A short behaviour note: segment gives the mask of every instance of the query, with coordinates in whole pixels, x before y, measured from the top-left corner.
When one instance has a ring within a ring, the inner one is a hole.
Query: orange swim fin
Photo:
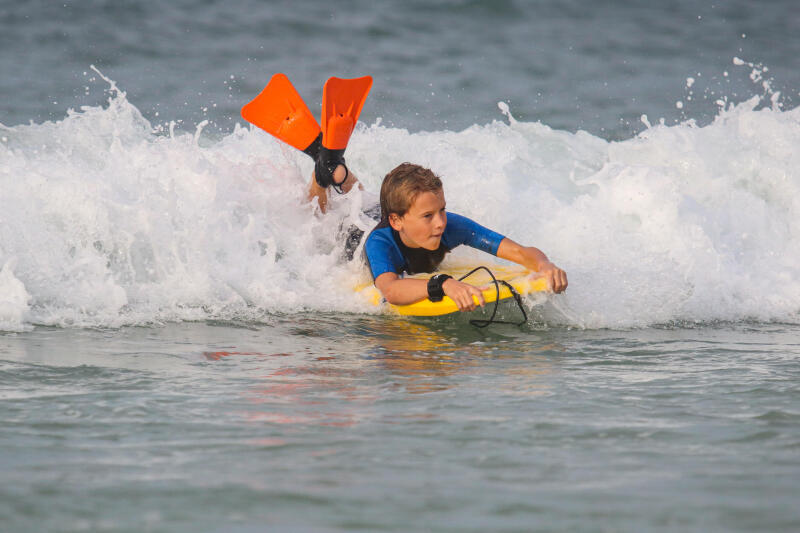
[[[327,80],[323,90],[322,115],[321,119],[323,136],[322,143],[324,147],[330,150],[344,150],[354,129],[372,84],[372,76],[367,76],[350,80],[333,77]]]
[[[344,153],[372,84],[372,79],[369,75],[361,78],[351,79],[344,79],[333,77],[328,79],[323,89],[322,112],[322,134],[321,145],[315,166],[315,178],[320,186],[325,187],[332,185],[336,191],[342,193],[341,187],[349,174],[344,158]],[[334,172],[339,165],[344,166],[346,173],[344,179],[337,184],[334,180]]]
[[[319,149],[319,138],[321,134],[321,129],[311,112],[285,74],[278,73],[273,76],[270,81],[260,94],[242,108],[241,114],[244,119],[297,149],[305,152],[316,160]]]

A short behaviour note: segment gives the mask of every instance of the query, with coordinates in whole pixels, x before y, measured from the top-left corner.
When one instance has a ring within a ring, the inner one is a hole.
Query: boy
[[[367,238],[364,250],[375,284],[389,303],[402,305],[428,298],[439,302],[445,294],[454,300],[461,311],[475,310],[473,295],[484,305],[482,291],[443,274],[433,276],[430,280],[402,279],[400,273],[434,272],[447,253],[457,245],[466,244],[534,270],[546,277],[552,290],[558,294],[567,288],[567,274],[556,266],[537,248],[522,246],[459,215],[453,214],[448,218],[441,180],[429,169],[405,162],[389,173],[383,181],[380,197],[381,220]],[[325,211],[330,187],[341,193],[347,193],[358,181],[345,165],[344,152],[372,84],[371,76],[352,79],[329,78],[323,89],[321,124],[317,123],[307,106],[284,74],[275,74],[260,94],[241,109],[243,118],[311,157],[316,162],[307,198],[318,201],[321,211]]]
[[[533,247],[525,247],[460,215],[446,213],[444,193],[441,181],[431,170],[411,163],[403,163],[387,174],[382,184],[380,194],[381,220],[368,236],[363,249],[376,286],[389,303],[401,306],[427,298],[438,302],[446,295],[453,299],[460,311],[472,311],[477,307],[472,297],[476,296],[483,307],[484,301],[481,290],[443,274],[435,275],[428,280],[400,278],[401,273],[434,272],[451,248],[465,244],[534,270],[544,276],[555,293],[562,293],[568,286],[566,273],[551,262],[543,252]]]

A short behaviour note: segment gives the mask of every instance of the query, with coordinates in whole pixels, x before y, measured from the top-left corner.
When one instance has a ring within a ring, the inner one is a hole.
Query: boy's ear
[[[388,219],[390,226],[396,231],[402,231],[402,222],[401,218],[395,213],[390,213]]]

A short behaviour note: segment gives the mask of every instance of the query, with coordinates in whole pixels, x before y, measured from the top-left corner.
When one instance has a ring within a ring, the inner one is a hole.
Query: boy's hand
[[[481,308],[486,304],[481,290],[472,285],[450,278],[445,281],[442,285],[443,292],[454,301],[461,312],[476,310],[476,305],[473,299],[473,295],[477,297]]]
[[[550,262],[547,262],[542,265],[538,273],[547,280],[550,287],[554,293],[560,293],[567,289],[568,284],[567,277],[565,272],[554,264]]]

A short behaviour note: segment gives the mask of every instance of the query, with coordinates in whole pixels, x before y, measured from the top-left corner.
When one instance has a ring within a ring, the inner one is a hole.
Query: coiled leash
[[[495,285],[496,293],[496,298],[494,304],[494,308],[489,319],[470,319],[469,323],[474,326],[480,328],[486,327],[493,323],[498,323],[511,324],[517,326],[521,326],[527,322],[527,314],[523,305],[521,296],[513,287],[513,286],[504,280],[498,280],[489,268],[480,265],[462,277],[458,278],[458,281],[462,281],[479,270],[483,269],[488,273]],[[502,320],[495,320],[495,318],[500,301],[500,283],[509,289],[517,304],[523,316],[523,320],[519,322],[514,322]]]

